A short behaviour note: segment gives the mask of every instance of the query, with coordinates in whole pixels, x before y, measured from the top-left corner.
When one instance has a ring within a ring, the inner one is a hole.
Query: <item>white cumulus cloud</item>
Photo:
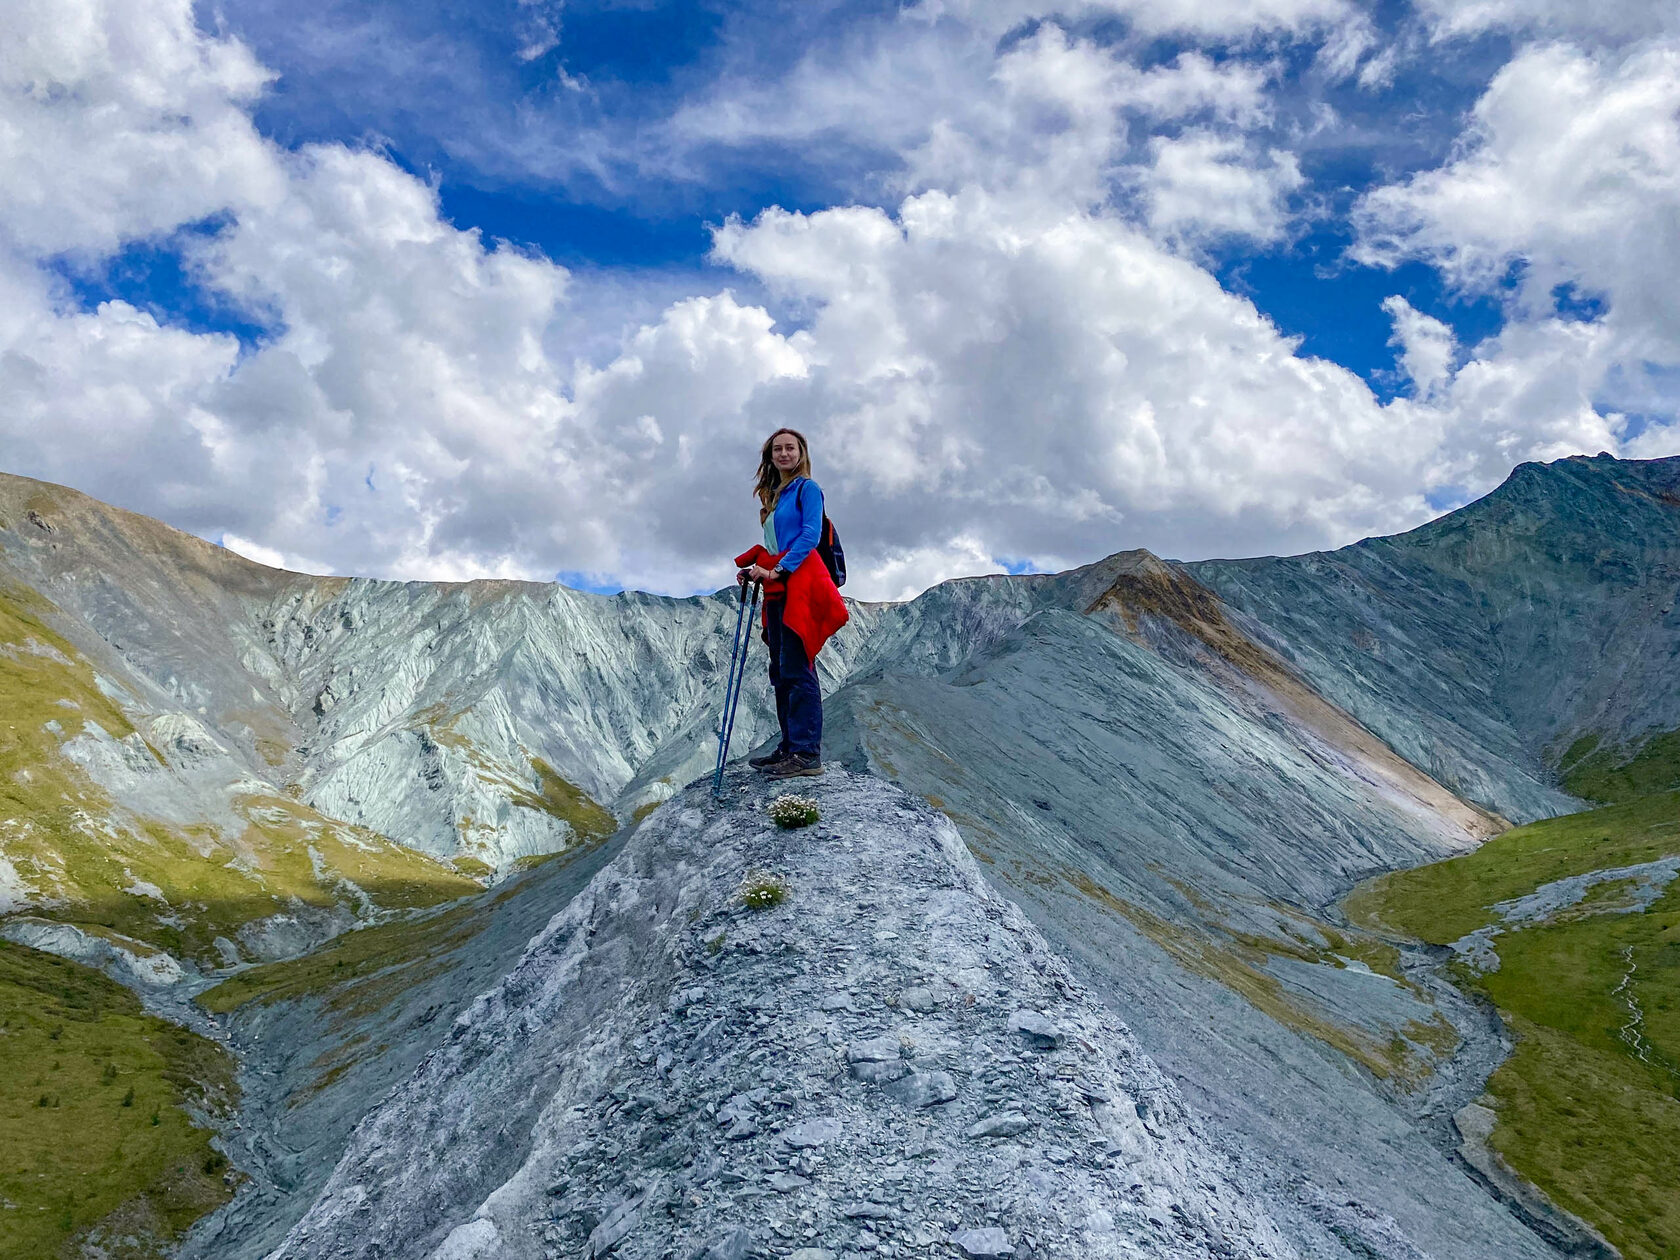
[[[985,539],[995,555],[1086,555],[1140,542],[1168,548],[1207,547],[1262,518],[1275,544],[1397,525],[1421,510],[1405,486],[1429,448],[1409,453],[1361,381],[1336,365],[1301,356],[1254,307],[1118,218],[1026,206],[970,189],[959,194],[929,193],[906,200],[896,217],[856,208],[806,216],[775,212],[720,233],[718,252],[777,292],[794,290],[817,311],[804,334],[812,373],[808,393],[823,456],[853,502],[863,501],[880,540],[916,547],[959,536]]]
[[[280,181],[270,147],[256,134],[247,110],[271,77],[237,41],[205,39],[194,28],[191,0],[104,3],[97,0],[16,0],[8,5],[0,51],[0,100],[5,104],[0,131],[0,242],[37,253],[110,250],[122,241],[169,231],[176,226],[274,192]]]
[[[1204,130],[1192,130],[1175,137],[1154,137],[1149,144],[1151,162],[1140,178],[1149,226],[1158,237],[1182,243],[1243,238],[1259,243],[1275,242],[1284,235],[1289,216],[1287,199],[1306,183],[1296,156],[1287,151],[1274,149],[1262,152],[1240,138]]]
[[[1303,169],[1269,128],[1279,59],[1270,37],[1327,39],[1360,20],[1339,4],[1300,0],[1194,6],[1155,0],[1105,6],[1141,31],[1201,31],[1227,51],[1149,64],[1049,20],[1001,42],[991,13],[923,5],[869,36],[812,54],[771,86],[729,83],[675,113],[663,138],[688,144],[856,142],[891,153],[870,203],[796,213],[773,206],[717,227],[711,275],[616,333],[598,325],[626,309],[542,256],[444,221],[436,188],[376,151],[333,143],[288,150],[256,132],[250,113],[270,76],[238,41],[196,28],[187,0],[69,0],[14,7],[15,38],[0,48],[0,432],[10,469],[51,477],[188,527],[261,559],[415,579],[601,573],[650,589],[686,591],[728,581],[728,558],[757,535],[749,483],[762,437],[782,423],[807,431],[863,597],[900,596],[939,578],[1025,560],[1050,569],[1139,544],[1178,555],[1306,549],[1417,523],[1435,486],[1487,487],[1522,458],[1658,444],[1659,423],[1635,435],[1632,400],[1660,405],[1677,348],[1673,270],[1675,51],[1654,43],[1616,54],[1551,45],[1522,49],[1489,88],[1448,163],[1369,195],[1359,208],[1362,257],[1379,265],[1424,258],[1462,287],[1493,291],[1516,266],[1524,284],[1504,330],[1475,347],[1397,297],[1385,304],[1411,395],[1383,406],[1355,373],[1310,355],[1197,261],[1218,242],[1284,240]],[[95,267],[136,241],[182,251],[193,283],[263,326],[255,340],[179,328],[120,300],[88,307],[58,278],[65,266]],[[1338,74],[1363,74],[1374,44],[1346,36]]]
[[[1394,331],[1389,343],[1399,349],[1401,366],[1418,397],[1427,398],[1435,394],[1452,376],[1456,351],[1456,336],[1447,324],[1415,309],[1403,296],[1392,295],[1381,304],[1392,319]]]
[[[1558,43],[1524,48],[1499,72],[1473,110],[1469,127],[1449,163],[1367,194],[1356,210],[1360,257],[1382,266],[1417,257],[1436,265],[1455,284],[1471,291],[1501,294],[1508,283],[1510,326],[1496,349],[1529,365],[1560,392],[1537,398],[1532,380],[1519,382],[1531,406],[1573,414],[1581,395],[1614,411],[1636,397],[1671,423],[1678,403],[1672,382],[1680,360],[1680,295],[1671,278],[1680,272],[1680,64],[1680,44],[1644,45],[1629,53],[1585,51]],[[1554,363],[1542,345],[1572,346],[1570,363]],[[1564,329],[1569,315],[1583,312],[1592,319],[1588,329]],[[1478,362],[1488,365],[1491,347],[1478,351]],[[1641,449],[1652,450],[1660,440],[1649,436]]]
[[[1591,42],[1612,43],[1680,30],[1680,10],[1667,0],[1594,0],[1593,4],[1577,0],[1417,0],[1417,7],[1437,39],[1471,36],[1494,30],[1565,36]]]

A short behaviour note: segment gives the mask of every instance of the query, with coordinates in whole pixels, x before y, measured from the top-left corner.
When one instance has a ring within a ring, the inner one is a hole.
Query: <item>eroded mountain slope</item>
[[[1202,1113],[1219,1119],[1234,1159],[1272,1195],[1280,1227],[1307,1254],[1460,1257],[1546,1255],[1549,1249],[1453,1164],[1446,1146],[1449,1118],[1502,1053],[1497,1027],[1447,988],[1413,982],[1391,945],[1338,924],[1333,901],[1364,873],[1467,851],[1496,828],[1492,820],[1405,764],[1345,715],[1316,698],[1274,653],[1214,620],[1213,596],[1171,567],[1141,555],[1117,575],[1089,613],[1043,610],[961,668],[936,677],[885,672],[842,689],[833,700],[834,752],[924,795],[955,820],[987,871],[1130,1024]]]
[[[1601,456],[1519,466],[1505,483],[1485,498],[1407,534],[1300,557],[1204,562],[1187,567],[1272,643],[1320,693],[1355,716],[1403,756],[1461,794],[1521,822],[1577,808],[1557,791],[1555,770],[1579,739],[1619,751],[1624,762],[1654,736],[1680,727],[1680,459],[1623,461]]]
[[[419,919],[405,920],[347,934],[308,956],[242,971],[199,996],[197,1003],[215,1013],[241,1063],[241,1126],[223,1139],[236,1165],[250,1178],[235,1203],[195,1231],[180,1260],[259,1260],[270,1253],[318,1194],[365,1111],[406,1079],[444,1038],[457,1015],[512,968],[528,943],[619,850],[623,836],[573,850],[517,873],[493,889]]]
[[[734,593],[681,601],[633,593],[608,598],[530,582],[400,583],[286,574],[64,488],[0,474],[0,579],[43,600],[55,631],[67,636],[130,710],[175,715],[232,760],[240,773],[330,815],[439,857],[472,856],[496,867],[612,829],[611,813],[659,799],[705,766],[703,737],[737,613]],[[823,664],[830,680],[846,673],[848,652],[873,622],[873,609],[861,606]],[[775,720],[762,685],[747,696],[740,724],[748,740]],[[651,761],[663,761],[668,773],[628,799],[621,791]]]
[[[76,624],[35,591],[0,581],[0,912],[5,936],[91,961],[139,987],[169,986],[204,968],[293,953],[356,922],[475,891],[473,881],[393,840],[325,817],[252,770],[235,745],[219,739],[202,720],[120,664],[109,649],[90,659],[70,636]]]
[[[949,810],[994,877],[1127,1019],[1200,1110],[1225,1124],[1232,1155],[1294,1246],[1322,1257],[1540,1255],[1545,1247],[1449,1164],[1446,1120],[1504,1053],[1498,1029],[1388,945],[1337,924],[1332,901],[1361,875],[1463,851],[1510,817],[1572,808],[1553,784],[1558,745],[1589,729],[1606,749],[1634,748],[1674,707],[1673,655],[1671,461],[1651,466],[1569,462],[1520,472],[1494,498],[1445,520],[1437,568],[1430,537],[1380,540],[1330,556],[1178,566],[1128,552],[1066,574],[959,580],[901,606],[862,606],[825,658],[833,754],[890,775]],[[737,607],[730,593],[692,600],[588,596],[541,584],[395,584],[281,574],[56,487],[0,476],[0,573],[33,625],[0,661],[30,705],[10,782],[46,784],[51,799],[19,798],[10,821],[117,815],[166,819],[208,867],[244,869],[263,884],[256,899],[156,877],[140,866],[146,827],[101,882],[101,904],[120,908],[141,971],[159,944],[207,964],[280,955],[405,905],[396,888],[427,886],[431,901],[474,888],[465,878],[601,834],[709,766],[716,689]],[[60,887],[12,866],[0,883],[14,908],[115,931]],[[737,748],[774,726],[758,668],[751,668]],[[166,940],[163,918],[211,923],[224,903],[255,907],[230,930]],[[343,1074],[325,1091],[337,1126],[377,1074]],[[272,1016],[308,1041],[312,1004],[279,998]],[[374,870],[384,861],[414,864],[382,899]],[[320,1038],[325,1073],[358,1030]],[[1627,653],[1639,656],[1633,688],[1610,680]],[[98,864],[64,850],[64,870]]]

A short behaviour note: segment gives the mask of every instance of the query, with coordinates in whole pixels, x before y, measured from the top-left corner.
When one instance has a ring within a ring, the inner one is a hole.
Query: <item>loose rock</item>
[[[845,823],[845,842],[815,846],[766,824],[749,793],[764,791],[756,779],[730,779],[741,795],[718,803],[702,787],[645,820],[616,858],[533,940],[516,969],[458,1018],[448,1039],[356,1129],[340,1167],[273,1260],[358,1260],[431,1255],[453,1226],[483,1218],[506,1253],[606,1260],[934,1259],[947,1254],[1019,1260],[1025,1237],[1039,1256],[1100,1260],[1295,1260],[1270,1221],[1247,1200],[1218,1153],[1190,1125],[1174,1087],[1141,1052],[1116,1016],[1086,995],[1021,912],[990,889],[954,828],[886,783],[833,768],[816,787],[824,816]],[[735,895],[748,871],[776,870],[791,892],[782,906],[747,913]],[[922,1002],[931,959],[954,986],[950,1002]],[[876,1022],[895,1008],[907,1022],[888,1029]],[[503,1163],[510,1149],[526,1150],[523,1167]]]
[[[984,1118],[966,1130],[966,1136],[973,1139],[1005,1137],[1018,1135],[1031,1127],[1031,1122],[1023,1115],[1017,1112],[1007,1112],[989,1116]]]
[[[738,1226],[716,1238],[697,1255],[696,1260],[745,1260],[752,1253],[752,1236],[746,1228]]]
[[[1004,1260],[1015,1255],[1015,1248],[1009,1243],[1003,1229],[995,1227],[987,1227],[956,1232],[949,1236],[949,1241],[970,1260]]]
[[[902,1056],[903,1044],[897,1036],[884,1035],[851,1044],[847,1047],[846,1056],[850,1063],[898,1061]]]
[[[956,1084],[950,1074],[942,1071],[924,1072],[912,1071],[903,1077],[884,1086],[882,1091],[905,1106],[914,1110],[953,1100],[957,1094]]]
[[[818,1118],[796,1124],[783,1132],[782,1139],[788,1146],[800,1149],[819,1147],[836,1140],[841,1134],[841,1122],[834,1118]]]
[[[881,1204],[865,1202],[841,1204],[840,1211],[843,1216],[852,1219],[875,1219],[884,1220],[894,1218],[897,1214],[894,1210]]]
[[[904,990],[899,997],[899,1005],[906,1009],[921,1013],[933,1012],[937,1004],[932,989],[918,986]]]
[[[1011,1031],[1016,1032],[1031,1048],[1039,1050],[1054,1050],[1060,1048],[1064,1036],[1045,1016],[1035,1011],[1023,1009],[1015,1012],[1010,1021]]]

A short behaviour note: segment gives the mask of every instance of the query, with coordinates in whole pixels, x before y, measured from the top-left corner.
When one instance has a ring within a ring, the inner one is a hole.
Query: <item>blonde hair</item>
[[[796,430],[783,427],[774,432],[764,441],[756,481],[755,492],[761,503],[760,520],[765,519],[774,508],[783,486],[798,477],[811,477],[811,466],[808,444],[803,434]],[[775,439],[782,434],[793,435],[799,444],[800,460],[794,470],[785,478],[773,462],[771,452]]]

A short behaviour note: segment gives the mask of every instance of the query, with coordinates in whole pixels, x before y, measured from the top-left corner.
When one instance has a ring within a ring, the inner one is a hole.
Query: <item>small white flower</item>
[[[812,824],[820,820],[820,811],[816,801],[808,797],[792,795],[782,795],[773,800],[767,808],[768,816],[782,829],[792,829]]]
[[[780,875],[772,872],[749,871],[743,880],[739,896],[742,903],[751,910],[769,910],[779,905],[787,898],[789,890],[785,881]]]

